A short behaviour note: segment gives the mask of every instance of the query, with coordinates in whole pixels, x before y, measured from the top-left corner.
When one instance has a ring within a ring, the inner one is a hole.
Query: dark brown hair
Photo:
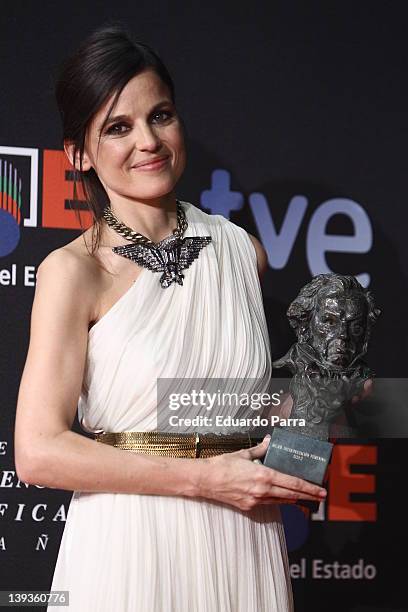
[[[82,171],[82,166],[86,133],[92,119],[97,112],[114,93],[114,98],[101,127],[105,126],[122,91],[131,78],[148,68],[153,69],[169,89],[171,100],[175,104],[174,84],[168,71],[156,52],[146,44],[133,39],[122,23],[112,22],[92,32],[82,43],[73,55],[66,59],[60,68],[55,89],[56,98],[63,125],[63,139],[73,143],[73,159],[79,156],[80,171],[74,171],[74,200],[79,201],[77,183],[79,178],[85,198],[85,209],[91,213],[93,220],[92,243],[91,256],[99,246],[103,211],[109,200],[105,190],[93,168],[87,171]],[[75,208],[75,212],[82,230],[84,230],[79,209]]]

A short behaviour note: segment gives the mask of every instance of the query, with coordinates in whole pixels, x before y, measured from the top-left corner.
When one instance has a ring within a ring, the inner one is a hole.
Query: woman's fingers
[[[320,501],[323,499],[318,495],[312,495],[304,492],[287,489],[283,487],[277,486],[273,486],[270,491],[270,495],[261,497],[259,500],[259,503],[271,503],[271,500],[281,499],[290,500],[295,502],[301,499],[302,500]]]
[[[263,457],[269,441],[266,436],[263,441],[256,447],[224,454],[205,460],[210,469],[207,473],[209,477],[202,481],[206,484],[202,488],[202,496],[228,503],[243,510],[250,510],[259,504],[296,503],[302,501],[322,501],[326,495],[326,490],[318,485],[265,466],[251,463],[260,459],[250,456],[258,453]]]
[[[279,504],[281,505],[286,504],[284,505],[291,504],[296,504],[298,500],[289,499],[281,498],[270,498],[260,502],[259,503],[264,505]],[[318,501],[316,500],[314,499],[314,501]]]
[[[268,433],[261,442],[255,446],[235,452],[241,453],[243,457],[251,460],[256,459],[261,459],[266,453],[269,443],[271,437]]]
[[[364,383],[363,389],[360,394],[353,396],[352,401],[351,399],[352,404],[354,404],[365,399],[369,396],[371,395],[373,388],[373,379],[367,379]]]
[[[374,384],[373,379],[367,379],[364,384],[363,390],[361,395],[362,399],[364,399],[369,396],[370,396],[373,390],[373,386]]]
[[[309,482],[300,478],[288,475],[273,469],[274,468],[265,468],[271,471],[270,475],[273,486],[279,486],[293,493],[305,495],[308,495],[314,498],[324,499],[327,494],[326,490],[318,485]],[[292,495],[288,496],[292,498]]]
[[[292,395],[288,394],[283,398],[282,396],[281,400],[280,411],[279,417],[282,418],[286,419],[290,417],[293,404],[293,400]]]
[[[275,469],[260,465],[259,467],[265,470],[264,477],[270,485],[281,487],[286,490],[291,492],[300,493],[311,496],[311,498],[316,499],[316,496],[323,500],[327,493],[325,489],[319,486],[302,479],[282,473]],[[264,438],[261,443],[253,447],[239,451],[245,457],[253,461],[260,460],[265,454],[269,444],[270,436],[268,433]]]

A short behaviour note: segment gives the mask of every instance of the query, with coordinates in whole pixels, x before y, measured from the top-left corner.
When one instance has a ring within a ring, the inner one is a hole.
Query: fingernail
[[[326,490],[323,490],[319,491],[319,496],[324,497],[328,496],[327,495],[327,491]]]

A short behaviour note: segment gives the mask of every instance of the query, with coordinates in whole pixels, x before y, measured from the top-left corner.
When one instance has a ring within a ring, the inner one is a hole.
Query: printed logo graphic
[[[21,226],[37,227],[38,177],[38,149],[0,146],[0,257],[6,256],[15,250],[20,240],[21,232]]]
[[[327,261],[327,253],[365,254],[371,250],[373,243],[373,232],[371,222],[367,213],[359,203],[347,198],[336,197],[321,202],[307,222],[305,249],[305,256],[311,276],[332,272]],[[295,194],[289,200],[285,215],[279,228],[277,227],[274,208],[263,193],[255,192],[248,195],[248,203],[254,218],[259,236],[267,252],[269,266],[276,271],[286,267],[299,237],[300,229],[306,222],[306,213],[310,205],[309,199],[303,194]],[[211,173],[211,188],[203,191],[201,195],[201,205],[212,214],[220,214],[228,218],[231,212],[241,210],[245,201],[242,193],[231,189],[231,179],[229,171],[218,169]],[[353,227],[353,233],[349,235],[338,235],[328,232],[329,220],[338,215],[346,217]],[[366,288],[370,283],[371,278],[367,271],[356,275],[357,280]]]

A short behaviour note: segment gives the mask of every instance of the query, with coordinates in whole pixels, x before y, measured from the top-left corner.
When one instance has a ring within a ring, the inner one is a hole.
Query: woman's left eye
[[[121,128],[125,128],[125,130],[125,132],[128,126],[122,123],[118,124],[115,124],[108,128],[106,132],[108,134],[123,134],[124,132],[124,130],[118,129]]]
[[[153,119],[157,117],[161,117],[158,122],[165,121],[172,117],[172,113],[169,111],[158,111],[160,112],[156,112],[153,116],[152,115]]]

